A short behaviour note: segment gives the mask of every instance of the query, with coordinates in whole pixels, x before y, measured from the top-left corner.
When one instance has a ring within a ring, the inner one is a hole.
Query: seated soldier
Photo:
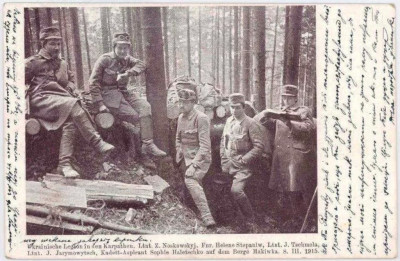
[[[153,124],[151,112],[151,105],[145,100],[140,98],[138,93],[129,94],[127,90],[128,81],[130,76],[137,76],[145,71],[146,68],[143,62],[134,58],[128,54],[131,47],[130,36],[126,33],[116,33],[112,41],[113,45],[113,51],[102,55],[96,62],[89,80],[89,86],[94,102],[97,106],[100,112],[110,112],[117,118],[123,122],[132,125],[140,124],[140,135],[142,143],[142,153],[152,156],[164,156],[167,154],[158,148],[153,141]],[[136,134],[133,128],[127,128],[133,132],[131,133],[133,138]]]
[[[79,173],[72,167],[71,162],[73,151],[76,132],[79,131],[85,140],[92,145],[101,153],[109,154],[115,147],[103,141],[98,133],[95,129],[91,118],[87,111],[83,109],[77,98],[74,95],[75,86],[73,76],[66,62],[60,58],[61,37],[58,27],[48,27],[40,31],[40,38],[42,47],[39,53],[26,59],[25,64],[25,84],[29,86],[28,90],[30,106],[30,114],[39,121],[41,125],[48,131],[55,130],[62,128],[62,134],[59,153],[59,158],[58,171],[66,177],[78,177]]]

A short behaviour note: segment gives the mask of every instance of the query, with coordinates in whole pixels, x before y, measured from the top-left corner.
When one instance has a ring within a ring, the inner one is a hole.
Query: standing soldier
[[[25,84],[29,86],[27,92],[30,104],[30,115],[39,120],[42,127],[49,131],[62,128],[62,135],[60,145],[58,171],[66,177],[78,177],[79,173],[72,167],[71,163],[76,132],[79,131],[85,140],[96,148],[99,152],[107,154],[111,152],[114,148],[111,144],[104,142],[96,130],[90,117],[80,104],[74,92],[75,88],[74,79],[71,71],[69,71],[67,63],[60,58],[61,36],[58,27],[49,27],[41,30],[40,37],[42,47],[38,54],[28,58],[25,62]]]
[[[178,119],[176,138],[176,161],[182,174],[187,188],[193,199],[199,211],[205,226],[210,227],[215,226],[215,222],[211,214],[205,194],[202,185],[202,179],[206,174],[211,164],[211,151],[210,128],[210,120],[205,114],[193,108],[196,102],[196,94],[193,90],[187,89],[183,89],[178,92],[179,98],[179,108],[182,113]]]
[[[289,115],[293,115],[297,116],[298,120],[291,120],[286,117],[276,119],[268,118],[266,127],[274,134],[273,155],[271,173],[269,184],[269,188],[281,193],[281,198],[285,200],[289,199],[289,207],[282,206],[289,211],[289,217],[299,217],[303,214],[310,200],[316,184],[313,176],[316,159],[312,151],[315,127],[310,108],[303,106],[297,106],[298,87],[293,85],[284,85],[282,88],[282,106],[281,110]],[[298,201],[302,198],[302,201]]]
[[[247,181],[252,175],[251,165],[257,157],[261,156],[263,152],[263,143],[261,139],[260,126],[256,121],[245,114],[245,99],[243,95],[239,93],[234,93],[229,96],[230,108],[232,116],[227,119],[221,140],[220,151],[222,171],[232,176],[233,180],[231,191],[234,200],[245,219],[244,225],[246,230],[250,232],[254,232],[255,224],[255,219],[253,210],[249,200],[244,191]]]
[[[89,80],[89,86],[94,102],[97,106],[100,112],[110,112],[123,122],[135,125],[140,124],[140,134],[142,142],[142,153],[152,156],[164,156],[167,154],[158,148],[153,141],[153,124],[151,112],[151,105],[145,100],[140,98],[138,93],[129,94],[127,90],[127,84],[130,76],[137,76],[145,71],[146,65],[141,61],[132,57],[128,54],[131,46],[130,38],[127,33],[116,33],[112,41],[113,47],[113,51],[102,55],[96,62]],[[131,130],[135,128],[128,128]],[[132,134],[135,135],[134,130]]]

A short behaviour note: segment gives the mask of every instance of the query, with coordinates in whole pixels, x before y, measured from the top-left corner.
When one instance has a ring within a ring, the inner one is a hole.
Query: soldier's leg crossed
[[[250,222],[254,222],[254,212],[250,202],[244,190],[248,180],[251,176],[252,175],[250,171],[246,170],[244,170],[237,172],[234,176],[234,177],[231,189],[231,193],[233,197],[234,200],[238,206],[243,215],[246,219],[246,221]]]
[[[141,139],[143,143],[143,148],[142,146],[143,153],[148,154],[155,156],[164,156],[167,154],[161,150],[154,144],[153,140],[154,136],[153,127],[153,123],[151,110],[151,106],[148,101],[139,97],[136,93],[132,94],[126,99],[132,107],[138,114],[139,118],[140,128]]]
[[[86,111],[77,103],[76,103],[71,111],[70,116],[75,126],[79,131],[84,139],[93,146],[101,153],[107,154],[114,150],[114,146],[103,141],[99,134],[96,130],[92,121]]]
[[[206,226],[210,226],[215,225],[215,222],[211,214],[206,196],[205,195],[203,188],[201,184],[202,178],[204,177],[205,173],[203,174],[198,171],[196,171],[193,177],[185,177],[184,181],[186,186],[194,201],[200,213],[201,217],[204,222]]]

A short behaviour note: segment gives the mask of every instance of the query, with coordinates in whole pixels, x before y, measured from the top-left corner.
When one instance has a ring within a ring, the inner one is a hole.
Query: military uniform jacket
[[[61,127],[62,125],[68,117],[73,107],[78,100],[70,94],[75,88],[73,73],[68,68],[67,63],[61,59],[52,59],[45,49],[41,49],[38,54],[30,57],[25,60],[25,83],[28,88],[27,92],[28,92],[30,104],[30,115],[38,119],[43,127],[48,130],[55,130]]]
[[[121,81],[117,82],[117,78],[118,74],[127,72],[129,76],[137,76],[146,70],[146,66],[143,62],[128,55],[125,59],[119,59],[113,51],[102,55],[96,62],[89,80],[89,86],[94,103],[102,101],[108,107],[115,108],[119,108],[122,100],[124,97],[120,90],[126,90],[126,86],[128,82],[128,78],[125,82]]]
[[[271,172],[271,176],[269,184],[269,188],[279,191],[303,191],[309,189],[310,185],[314,184],[315,178],[313,175],[314,171],[313,167],[316,160],[313,156],[313,140],[316,126],[313,121],[310,109],[304,106],[292,107],[288,112],[299,114],[302,120],[300,121],[291,121],[287,126],[283,121],[270,119],[267,124],[268,129],[274,135],[270,138],[273,139],[273,155]]]
[[[211,163],[211,151],[210,128],[210,121],[207,115],[195,109],[194,109],[186,116],[179,114],[176,136],[176,162],[178,163],[184,160],[187,167],[193,163],[200,168],[197,170],[205,174],[208,170]]]
[[[258,157],[262,155],[264,147],[261,137],[260,126],[255,120],[246,115],[245,118],[241,121],[236,120],[233,116],[229,117],[226,122],[221,140],[220,151],[222,170],[231,174],[234,174],[240,171],[250,171],[251,163]],[[242,159],[243,163],[240,163]]]

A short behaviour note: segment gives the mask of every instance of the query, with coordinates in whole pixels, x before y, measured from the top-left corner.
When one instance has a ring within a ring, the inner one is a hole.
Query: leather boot
[[[153,139],[149,140],[142,140],[142,153],[145,154],[152,156],[159,157],[165,157],[167,154],[156,146],[154,143]]]
[[[67,120],[63,126],[59,152],[59,163],[57,169],[58,172],[66,177],[71,178],[76,178],[81,175],[72,167],[71,162],[72,161],[74,144],[75,139],[77,130],[74,124],[71,120]]]
[[[79,131],[84,139],[90,144],[99,152],[107,155],[112,152],[115,148],[114,146],[102,140],[99,134],[94,127],[94,126],[88,115],[86,113],[80,106],[75,106],[71,112],[71,116],[74,123],[76,127]]]
[[[160,149],[154,144],[153,137],[154,136],[153,131],[153,122],[151,116],[140,117],[140,125],[142,144],[142,153],[145,154],[150,155],[148,156],[162,157],[166,156],[166,153]]]

